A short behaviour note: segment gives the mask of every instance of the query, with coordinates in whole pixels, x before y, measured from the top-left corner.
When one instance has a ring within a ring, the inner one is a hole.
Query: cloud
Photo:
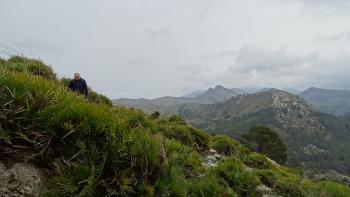
[[[312,86],[347,89],[350,87],[350,81],[347,79],[350,72],[350,54],[343,54],[332,58],[319,56],[317,52],[302,54],[293,53],[285,46],[274,49],[249,46],[245,46],[239,51],[234,59],[225,66],[221,65],[215,75],[208,75],[199,71],[204,67],[208,70],[207,64],[195,65],[191,68],[195,70],[187,70],[187,80],[191,80],[192,85],[194,79],[199,84],[205,83],[204,80],[209,81],[215,81],[216,84],[222,84],[231,87],[249,88],[262,87],[268,87],[302,89]],[[210,69],[215,70],[214,66]],[[226,70],[221,69],[226,68]]]
[[[164,28],[152,28],[145,30],[145,32],[146,36],[150,39],[148,40],[154,40],[170,36],[171,35],[171,31],[170,28],[166,27]]]
[[[220,59],[231,56],[236,54],[236,52],[232,51],[220,51],[220,52],[212,54],[206,55],[201,56],[199,59],[200,60],[205,60],[216,59]]]

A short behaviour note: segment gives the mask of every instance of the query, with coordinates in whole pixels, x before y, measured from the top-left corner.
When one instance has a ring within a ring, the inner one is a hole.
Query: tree
[[[156,111],[150,115],[152,119],[158,119],[160,116],[160,112]]]
[[[269,157],[277,162],[281,164],[285,163],[287,159],[287,153],[286,155],[287,147],[284,142],[280,139],[277,133],[273,131],[269,128],[264,126],[255,126],[250,129],[249,133],[243,135],[242,137],[246,142],[249,147],[253,150],[259,153],[267,155]]]

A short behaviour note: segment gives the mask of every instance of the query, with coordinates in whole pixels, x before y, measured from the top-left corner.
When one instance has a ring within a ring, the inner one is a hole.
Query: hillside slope
[[[213,133],[224,133],[239,139],[241,135],[247,132],[252,125],[267,125],[277,131],[281,137],[288,145],[288,150],[289,164],[295,166],[300,166],[306,169],[317,170],[325,170],[334,169],[342,173],[346,174],[350,173],[348,166],[350,151],[349,143],[350,139],[349,120],[342,119],[329,115],[315,112],[311,106],[301,98],[293,94],[275,89],[271,89],[267,91],[253,94],[238,96],[224,102],[207,105],[183,105],[178,112],[193,124],[203,129]]]
[[[348,90],[321,89],[313,87],[304,91],[299,94],[298,95],[302,97],[309,102],[315,107],[315,109],[321,112],[332,114],[339,116],[349,115],[350,113],[350,91]]]
[[[93,101],[87,101],[83,98],[68,91],[63,82],[53,78],[46,78],[43,73],[36,72],[49,67],[42,65],[38,66],[29,59],[24,59],[23,63],[16,65],[24,68],[15,72],[8,61],[0,61],[0,162],[10,165],[15,162],[28,162],[41,169],[48,179],[46,187],[42,188],[40,196],[243,196],[281,195],[286,196],[349,196],[350,192],[348,187],[338,183],[327,181],[316,182],[303,178],[300,171],[280,166],[262,155],[251,152],[232,139],[226,136],[211,136],[186,124],[181,118],[175,116],[168,118],[152,119],[141,111],[117,107]],[[203,164],[210,148],[216,149],[220,155],[218,162],[209,166]],[[3,193],[0,195],[12,195],[13,193]]]

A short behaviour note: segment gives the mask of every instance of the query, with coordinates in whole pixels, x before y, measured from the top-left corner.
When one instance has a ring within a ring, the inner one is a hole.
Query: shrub
[[[277,133],[271,130],[270,128],[262,126],[255,126],[250,129],[249,133],[245,134],[242,136],[250,147],[253,150],[259,153],[266,155],[275,161],[281,164],[285,163],[287,159],[287,157],[286,150],[287,152],[287,147],[284,143],[279,137]]]
[[[233,158],[229,158],[219,163],[218,167],[214,170],[219,177],[223,178],[230,187],[241,196],[257,196],[256,188],[260,183],[260,182],[257,176],[244,170],[243,165],[243,164]]]
[[[319,183],[319,186],[320,190],[318,194],[319,197],[326,197],[330,196],[335,197],[348,197],[350,193],[350,191],[349,187],[339,183],[328,181],[323,181]]]
[[[227,136],[221,135],[217,135],[212,138],[212,143],[211,141],[212,148],[219,152],[221,154],[223,154],[229,156],[233,155],[238,156],[244,156],[245,154],[249,152],[249,150],[238,143],[238,142],[231,138]]]
[[[158,119],[160,116],[160,112],[156,111],[150,115],[152,119]]]
[[[168,165],[172,166],[173,165],[177,165],[181,166],[186,177],[192,177],[197,176],[197,175],[203,171],[201,164],[202,162],[201,155],[193,149],[182,144],[174,140],[166,140],[164,145],[165,145],[167,160]]]
[[[181,117],[176,115],[171,116],[169,118],[169,122],[175,122],[181,124],[186,124],[185,120]]]
[[[287,197],[304,197],[305,195],[303,191],[302,190],[300,182],[296,181],[295,179],[289,178],[280,178],[282,179],[278,179],[273,189],[277,194]]]
[[[138,196],[143,197],[154,197],[155,195],[155,190],[153,186],[149,184],[145,183],[141,183],[143,184],[140,184],[138,191]]]
[[[265,185],[269,187],[273,187],[273,186],[276,182],[279,177],[280,177],[279,173],[274,170],[270,169],[261,169],[263,170],[258,170],[254,172],[259,178],[260,181]]]
[[[261,155],[257,153],[252,153],[248,155],[244,158],[244,163],[248,166],[253,168],[262,169],[267,169],[271,167],[271,165],[270,163],[265,156]]]
[[[192,128],[188,125],[180,124],[172,122],[164,122],[166,123],[161,123],[161,124],[158,128],[159,132],[163,134],[165,136],[172,139],[175,139],[188,146],[190,146],[196,149],[197,150],[204,150],[208,149],[209,145],[210,135],[202,131]]]
[[[8,69],[13,70],[19,72],[25,72],[40,76],[47,79],[52,80],[56,79],[56,75],[51,67],[45,64],[41,61],[40,60],[32,59],[21,56],[16,55],[9,58],[5,65],[6,65]]]
[[[227,184],[223,181],[219,179],[214,176],[207,175],[207,177],[200,178],[196,179],[191,182],[189,194],[194,197],[212,197],[231,196],[235,196],[235,195],[232,190],[228,189],[229,188]]]
[[[181,168],[175,165],[171,166],[167,166],[164,171],[163,175],[158,178],[155,184],[155,196],[186,196],[187,194],[188,188],[188,184],[182,172]]]

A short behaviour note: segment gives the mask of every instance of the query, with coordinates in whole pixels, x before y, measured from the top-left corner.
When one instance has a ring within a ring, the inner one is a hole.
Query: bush
[[[248,166],[252,168],[262,169],[266,169],[271,168],[271,164],[270,163],[265,156],[261,155],[257,153],[252,153],[248,155],[244,158],[244,163]]]
[[[300,185],[301,185],[300,182],[296,181],[295,179],[289,178],[281,178],[283,179],[278,179],[273,189],[277,194],[287,197],[304,197],[305,195]]]
[[[5,65],[8,69],[13,70],[19,72],[25,72],[40,76],[47,79],[52,80],[56,79],[56,75],[52,68],[41,61],[40,60],[32,59],[21,56],[16,55],[9,58]]]
[[[261,170],[258,170],[254,172],[259,178],[260,181],[265,185],[269,187],[273,187],[273,186],[277,181],[280,177],[279,173],[274,170],[270,169],[265,169]]]
[[[163,123],[160,123],[160,125],[158,128],[159,132],[163,134],[165,136],[171,139],[175,139],[185,145],[190,146],[194,148],[199,151],[206,150],[209,148],[210,135],[204,132],[190,127],[190,126],[183,124],[179,124],[176,122],[167,122]]]
[[[319,197],[326,197],[330,196],[335,197],[348,197],[350,193],[350,188],[342,184],[334,182],[328,181],[324,181],[319,183],[320,192],[318,194]]]
[[[173,165],[177,165],[181,166],[186,177],[192,177],[196,176],[203,171],[203,169],[201,165],[202,162],[201,155],[193,149],[182,144],[174,140],[166,140],[164,145],[165,145],[167,160],[168,165],[172,166]]]
[[[257,196],[256,188],[260,183],[260,182],[257,176],[244,170],[243,165],[243,164],[233,158],[229,158],[219,163],[218,167],[214,170],[217,175],[218,176],[224,179],[229,186],[236,192],[241,196]]]
[[[287,147],[284,143],[280,138],[277,133],[273,131],[269,128],[264,126],[255,126],[250,129],[249,133],[243,135],[242,138],[246,140],[246,142],[252,150],[253,150],[259,153],[266,155],[275,161],[281,164],[285,163],[287,159],[287,153],[286,155]]]
[[[158,119],[160,116],[160,112],[156,111],[150,115],[152,119]]]
[[[223,154],[229,156],[234,156],[232,155],[239,156],[243,156],[249,152],[249,150],[238,143],[238,142],[231,138],[227,136],[221,135],[217,135],[213,137],[211,142],[212,148],[219,152],[221,154]]]
[[[219,179],[214,176],[207,175],[208,177],[199,178],[192,181],[191,185],[190,186],[190,193],[189,191],[190,196],[197,197],[212,197],[231,196],[236,196],[232,190],[233,189],[227,189],[229,188],[225,182]]]
[[[138,191],[138,195],[141,197],[154,197],[155,195],[155,190],[153,186],[146,183],[141,183],[143,184],[140,184]]]
[[[181,168],[175,165],[173,166],[167,166],[162,176],[160,176],[157,180],[155,184],[155,196],[186,196],[187,194],[188,188],[188,184],[182,172]]]
[[[173,122],[181,124],[186,124],[185,120],[181,117],[176,115],[172,115],[174,116],[169,117],[169,122]]]

